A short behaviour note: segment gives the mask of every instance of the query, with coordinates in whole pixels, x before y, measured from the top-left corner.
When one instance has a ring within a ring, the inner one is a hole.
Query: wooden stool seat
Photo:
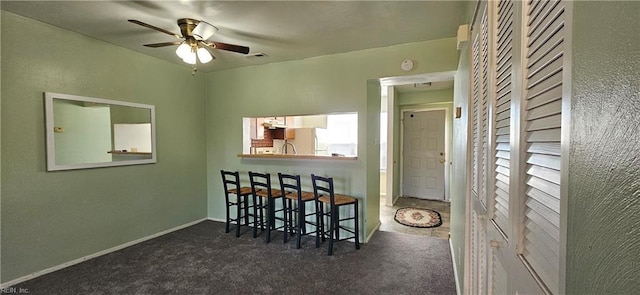
[[[270,191],[258,189],[257,191],[256,189],[256,194],[257,196],[266,198],[269,197],[269,193],[270,193],[272,198],[278,198],[282,197],[282,191],[277,189],[271,189]]]
[[[301,195],[300,199],[304,201],[309,201],[314,199],[315,197],[314,193],[312,192],[304,192],[304,190],[301,194]],[[290,191],[292,192],[288,192],[285,196],[285,198],[293,200],[298,200],[298,193],[294,191]]]
[[[335,205],[345,205],[355,203],[357,202],[357,199],[353,197],[344,195],[336,194],[335,195]],[[319,201],[327,204],[331,204],[331,201],[329,196],[320,196],[318,199]]]
[[[239,195],[248,195],[252,193],[252,191],[251,187],[242,187],[241,186]],[[226,192],[228,193],[233,194],[237,194],[238,190],[236,189],[231,189]]]

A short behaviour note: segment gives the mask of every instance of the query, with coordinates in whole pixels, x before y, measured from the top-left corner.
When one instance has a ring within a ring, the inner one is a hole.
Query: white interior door
[[[445,148],[445,119],[446,115],[445,110],[426,110],[424,111],[409,111],[403,113],[403,182],[402,180],[403,195],[417,198],[441,200],[445,199],[444,189],[445,185],[445,165],[446,161]]]

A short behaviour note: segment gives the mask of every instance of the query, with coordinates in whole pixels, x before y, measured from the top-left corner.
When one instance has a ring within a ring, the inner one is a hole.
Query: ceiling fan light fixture
[[[208,50],[202,47],[199,47],[197,50],[197,56],[200,62],[204,64],[210,62],[213,58],[211,54],[210,54]]]
[[[183,61],[188,64],[196,64],[196,54],[194,53],[189,53],[186,57],[182,58]]]
[[[188,57],[190,55],[192,55],[191,49],[190,45],[184,42],[181,44],[180,44],[176,50],[176,53],[180,58],[184,59]]]
[[[195,38],[199,40],[206,40],[208,39],[215,34],[218,30],[216,27],[206,22],[202,21],[200,21],[193,30],[192,33]]]

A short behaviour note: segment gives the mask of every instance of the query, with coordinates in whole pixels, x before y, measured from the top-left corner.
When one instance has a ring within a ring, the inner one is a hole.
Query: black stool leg
[[[260,214],[258,217],[258,207],[261,210],[261,203],[259,206],[258,203],[256,201],[256,197],[254,194],[253,199],[254,204],[253,209],[254,218],[253,227],[253,238],[256,238],[257,236],[257,230],[259,225],[261,225],[262,219],[262,210],[261,212],[260,210]]]
[[[283,226],[284,236],[283,241],[285,244],[288,240],[287,233],[287,210],[286,212],[287,205],[286,207],[287,200],[284,196],[284,194],[281,198],[282,200],[283,212],[282,210],[283,216],[284,228]]]
[[[236,194],[237,199],[236,208],[236,237],[239,237],[240,235],[240,230],[242,215],[241,217],[242,203],[242,196],[238,194],[237,196]]]
[[[358,208],[358,204],[357,200],[354,204],[355,216],[355,246],[357,250],[360,249],[359,236],[359,227],[358,225],[359,221]]]
[[[273,203],[272,199],[269,198],[267,201],[267,226],[266,224],[267,230],[266,228],[267,231],[265,239],[265,243],[269,243],[270,241],[270,236],[272,227],[273,211]]]
[[[228,233],[230,232],[230,208],[229,210],[230,202],[228,201],[228,197],[227,196],[226,205],[226,217],[225,232]]]
[[[249,200],[248,195],[245,195],[244,198],[244,213],[245,225],[248,226],[249,224]]]
[[[304,214],[305,214],[304,202],[300,203],[299,201],[298,204],[298,210],[297,231],[297,243],[296,245],[297,249],[301,249],[301,237],[306,230],[304,230],[305,224],[305,218]]]
[[[319,248],[321,235],[324,235],[324,229],[322,224],[323,216],[323,205],[318,202],[314,202],[316,203],[316,248]]]
[[[333,252],[334,235],[334,231],[338,232],[337,231],[337,226],[338,224],[336,218],[338,209],[334,206],[331,206],[330,210],[331,210],[330,220],[329,231],[329,240],[328,251],[328,255],[331,256]]]

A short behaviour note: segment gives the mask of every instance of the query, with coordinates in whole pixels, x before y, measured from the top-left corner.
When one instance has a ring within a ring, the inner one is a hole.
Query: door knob
[[[445,163],[445,159],[440,159],[439,162],[441,163]]]

